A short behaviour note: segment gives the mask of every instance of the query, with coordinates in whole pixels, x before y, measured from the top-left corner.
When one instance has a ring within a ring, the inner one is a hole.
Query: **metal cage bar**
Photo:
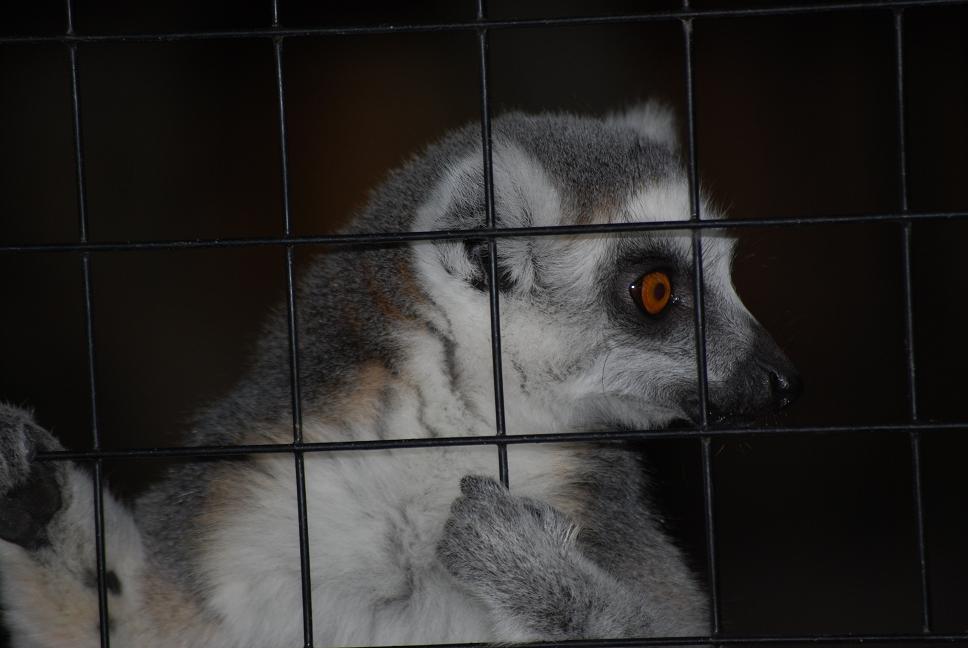
[[[601,15],[593,16],[529,19],[481,20],[417,24],[384,24],[372,26],[344,26],[309,28],[286,28],[276,27],[260,29],[159,33],[102,34],[78,35],[74,34],[39,36],[0,36],[0,43],[101,42],[202,40],[250,38],[272,38],[280,36],[340,36],[378,34],[468,31],[476,32],[482,28],[493,29],[505,29],[599,25],[659,21],[674,21],[686,18],[727,18],[816,14],[849,11],[965,4],[968,0],[860,0],[852,2],[834,2],[827,4],[791,4],[768,7],[743,7],[732,9],[682,10],[647,12],[606,16]]]
[[[500,305],[497,264],[497,240],[494,236],[487,238],[488,254],[489,306],[496,436],[501,437],[506,436],[506,427],[501,346],[500,315]],[[480,76],[480,111],[484,190],[487,227],[492,233],[497,227],[494,202],[492,141],[488,65],[489,38],[487,28],[482,26],[478,31],[479,72]],[[499,479],[505,486],[509,486],[507,447],[503,444],[497,444]],[[485,0],[477,0],[476,6],[477,20],[483,23],[486,19]]]
[[[300,444],[265,444],[186,446],[116,449],[93,451],[49,451],[37,453],[36,458],[42,461],[77,460],[90,461],[107,458],[216,457],[271,453],[289,453],[296,449],[305,452],[327,452],[413,448],[443,446],[460,446],[559,443],[595,443],[668,439],[747,437],[799,435],[834,435],[879,433],[968,431],[968,421],[948,423],[907,423],[903,424],[743,428],[729,427],[710,427],[705,429],[621,430],[570,433],[538,434],[508,434],[499,438],[494,435],[396,439],[326,442],[304,442]]]
[[[912,221],[906,221],[901,224],[901,252],[903,279],[904,313],[904,341],[906,360],[909,420],[915,422],[919,421],[915,348],[913,271],[912,267]],[[912,482],[916,528],[918,565],[919,566],[922,632],[931,633],[930,593],[925,534],[923,484],[920,432],[913,430],[909,433],[912,462]],[[903,8],[894,8],[894,41],[896,64],[896,95],[898,159],[898,175],[901,209],[904,214],[909,212],[908,161],[906,139],[905,93],[904,76],[904,37]]]
[[[696,348],[697,385],[700,408],[699,429],[704,432],[709,428],[709,395],[707,361],[705,315],[705,291],[702,246],[702,229],[692,229],[691,236],[694,300],[694,336]],[[718,591],[718,577],[714,510],[715,506],[715,489],[712,472],[711,438],[704,434],[699,442],[703,481],[703,504],[706,550],[706,561],[710,611],[711,633],[713,637],[719,636],[721,618]],[[691,222],[698,223],[702,221],[696,134],[696,103],[694,85],[694,63],[693,18],[683,18],[681,22],[682,27],[685,65],[684,70],[687,112],[687,163]],[[690,10],[689,0],[682,0],[682,10]]]
[[[775,228],[872,223],[897,223],[931,221],[955,221],[968,220],[968,211],[933,211],[927,212],[854,214],[796,217],[749,218],[732,220],[709,220],[659,221],[601,224],[481,229],[392,232],[368,234],[343,234],[223,239],[194,239],[36,244],[0,244],[0,253],[62,253],[107,252],[233,248],[242,247],[382,244],[440,240],[487,240],[493,238],[552,236],[584,234],[706,229],[715,230],[736,230],[756,228]]]
[[[782,645],[795,644],[830,645],[861,645],[869,643],[896,644],[954,644],[959,645],[968,640],[968,634],[905,635],[853,634],[826,634],[822,635],[773,636],[690,637],[632,638],[593,640],[572,640],[533,642],[514,645],[530,648],[636,648],[640,646],[707,646],[711,643],[722,645]],[[455,643],[453,644],[436,644],[421,646],[384,646],[379,648],[490,648],[493,644]],[[359,646],[355,648],[371,648]]]
[[[287,333],[289,348],[291,401],[293,434],[293,454],[297,510],[303,631],[305,648],[312,648],[314,644],[312,609],[312,593],[304,453],[297,446],[303,442],[302,403],[300,386],[297,307],[295,295],[294,266],[294,246],[290,243],[285,249]],[[290,182],[288,162],[288,138],[286,120],[285,86],[283,72],[283,36],[273,39],[273,58],[278,110],[283,219],[283,233],[285,237],[292,237],[292,224],[290,208]],[[277,28],[279,16],[278,0],[272,0],[272,25]]]
[[[109,648],[110,642],[106,571],[105,528],[103,494],[103,460],[98,458],[93,461],[93,508],[95,549],[95,571],[98,606],[98,629],[101,648]],[[89,237],[85,180],[78,55],[76,43],[70,41],[67,45],[69,59],[71,100],[77,200],[79,242],[86,243]],[[91,434],[92,448],[95,452],[101,449],[100,431],[98,425],[96,374],[96,356],[93,319],[93,291],[91,275],[91,257],[89,251],[80,254],[82,274],[85,345],[89,385],[89,401],[91,409]],[[65,0],[65,32],[69,35],[74,33],[74,21],[72,0]]]

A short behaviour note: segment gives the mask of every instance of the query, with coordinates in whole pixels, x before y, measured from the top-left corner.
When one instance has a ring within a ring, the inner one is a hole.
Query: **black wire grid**
[[[94,512],[100,645],[109,647],[103,504],[102,460],[115,458],[220,457],[268,453],[292,453],[295,465],[301,569],[304,647],[314,646],[304,464],[304,453],[440,446],[496,445],[501,481],[508,484],[507,445],[524,443],[591,442],[665,438],[699,438],[701,445],[708,580],[712,624],[710,636],[538,642],[531,646],[623,647],[628,646],[771,644],[953,643],[968,642],[968,634],[939,634],[932,630],[925,542],[920,439],[923,432],[968,428],[968,422],[930,423],[919,420],[914,342],[911,236],[914,222],[968,219],[968,212],[913,212],[909,210],[905,118],[903,33],[905,8],[965,4],[966,0],[895,0],[696,11],[684,0],[680,10],[629,15],[521,20],[488,20],[484,0],[477,0],[476,19],[470,22],[286,29],[279,24],[278,0],[271,0],[271,27],[256,30],[108,35],[75,34],[71,0],[66,0],[66,29],[64,35],[41,37],[0,37],[0,43],[64,43],[69,56],[79,224],[77,244],[0,244],[1,253],[68,252],[80,256],[91,410],[92,450],[43,452],[36,458],[47,461],[79,460],[93,463]],[[888,213],[711,221],[703,220],[700,212],[695,114],[693,21],[729,17],[823,13],[859,10],[894,13],[899,211]],[[921,633],[901,635],[858,634],[786,636],[721,636],[717,573],[714,486],[711,473],[711,440],[716,437],[802,434],[841,434],[866,432],[906,432],[910,437],[921,604]],[[908,408],[908,422],[894,425],[775,427],[747,429],[710,425],[708,414],[708,383],[706,371],[704,295],[701,237],[703,230],[845,224],[862,222],[894,222],[901,228]],[[498,29],[678,20],[682,26],[687,106],[687,163],[692,211],[688,221],[521,228],[498,228],[494,214],[488,56],[489,30]],[[101,42],[238,39],[271,39],[273,45],[283,192],[283,236],[275,238],[211,239],[95,243],[88,240],[79,78],[78,44]],[[477,35],[479,54],[481,135],[483,153],[487,228],[471,232],[460,230],[385,233],[362,235],[294,236],[290,214],[285,89],[282,70],[286,37],[439,31],[474,31]],[[540,435],[507,433],[505,425],[500,336],[496,245],[499,238],[651,230],[691,230],[696,295],[694,315],[698,388],[701,406],[700,423],[692,428],[671,430],[630,430]],[[91,262],[93,252],[276,246],[286,249],[286,277],[293,441],[289,444],[148,448],[102,450],[98,425]],[[316,443],[303,442],[293,262],[295,246],[324,244],[333,246],[449,239],[486,241],[489,247],[490,311],[496,422],[496,435]],[[446,644],[452,648],[477,644]]]

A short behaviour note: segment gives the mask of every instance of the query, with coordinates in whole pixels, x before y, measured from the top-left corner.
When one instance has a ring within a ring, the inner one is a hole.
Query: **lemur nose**
[[[770,385],[770,392],[774,404],[777,409],[783,408],[795,401],[802,391],[802,381],[799,375],[796,371],[791,369],[783,370],[772,367],[768,369]]]

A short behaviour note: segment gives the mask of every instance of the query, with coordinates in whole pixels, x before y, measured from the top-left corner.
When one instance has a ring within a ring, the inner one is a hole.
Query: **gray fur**
[[[485,476],[471,449],[422,449],[423,464],[406,452],[306,456],[308,488],[342,500],[309,502],[324,520],[310,527],[325,538],[331,527],[357,522],[365,546],[377,548],[355,575],[325,571],[354,547],[315,545],[313,566],[331,581],[314,580],[314,598],[337,592],[316,637],[328,643],[455,641],[702,635],[708,630],[705,594],[647,502],[648,485],[636,455],[615,446],[511,448],[511,460],[527,470],[512,473],[512,492]],[[503,327],[508,329],[506,395],[523,410],[520,433],[659,425],[696,415],[691,259],[679,233],[630,236],[558,237],[501,240],[497,246]],[[297,301],[303,422],[326,439],[431,437],[490,433],[494,417],[487,384],[487,247],[474,242],[441,242],[335,248],[319,258],[300,281]],[[233,565],[246,588],[276,596],[265,584],[284,570],[298,591],[298,571],[271,568],[277,547],[259,544],[291,510],[291,475],[278,457],[180,463],[135,504],[133,521],[109,500],[109,508],[126,532],[116,542],[139,545],[111,564],[111,592],[120,607],[114,631],[147,647],[166,645],[176,631],[186,646],[259,646],[284,637],[237,636],[236,574],[219,571],[220,551],[245,556]],[[637,200],[656,194],[665,219],[683,217],[675,197],[685,184],[667,113],[649,106],[606,120],[558,114],[504,116],[493,121],[496,224],[508,227],[539,225],[553,206],[555,224],[639,218]],[[389,176],[346,232],[370,233],[422,229],[478,229],[486,225],[479,127],[471,125],[445,137]],[[793,377],[789,363],[735,297],[728,279],[729,243],[710,235],[706,241],[710,398],[723,414],[752,415],[775,404],[778,381]],[[291,431],[289,349],[285,309],[271,313],[250,369],[231,393],[200,413],[185,436],[188,446],[286,442]],[[35,444],[56,444],[22,412],[0,408],[0,497],[10,498],[35,470],[28,460]],[[90,590],[89,558],[79,559],[90,531],[71,528],[77,496],[51,523],[41,517],[32,536],[52,542],[48,552],[77,573],[80,584]],[[656,266],[665,269],[676,285],[676,297],[661,318],[646,319],[628,295],[629,283]],[[184,610],[176,623],[130,598],[159,581]],[[255,520],[241,547],[222,545],[227,512]],[[359,599],[351,614],[370,621],[365,633],[340,620],[339,604]],[[400,470],[381,492],[360,477],[368,470]],[[7,555],[29,574],[37,547],[13,535],[7,538],[34,553]],[[560,408],[555,399],[567,389],[584,391]],[[38,473],[40,482],[67,490],[57,476]],[[69,481],[77,491],[84,479],[72,468]],[[447,472],[453,466],[474,466],[462,475]],[[366,425],[353,422],[378,408]],[[436,623],[426,632],[414,618]],[[29,610],[16,622],[30,627]],[[324,517],[339,510],[347,519]]]
[[[49,544],[48,527],[49,522],[61,507],[62,467],[52,463],[43,464],[33,460],[37,451],[60,449],[59,443],[44,430],[35,424],[31,414],[25,410],[0,403],[0,538],[36,550]]]
[[[577,540],[578,530],[566,516],[545,503],[525,497],[515,497],[494,480],[482,477],[465,477],[461,483],[462,496],[455,500],[438,551],[444,565],[475,595],[486,601],[502,624],[514,626],[523,637],[551,639],[638,636],[654,634],[654,620],[646,599],[640,599],[615,576],[587,558]]]

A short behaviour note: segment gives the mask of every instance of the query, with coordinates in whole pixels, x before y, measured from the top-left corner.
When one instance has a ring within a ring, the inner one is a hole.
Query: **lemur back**
[[[497,452],[489,445],[305,453],[313,620],[317,645],[371,645],[612,637],[701,636],[708,632],[705,593],[649,505],[647,480],[637,455],[621,445],[535,443],[509,446],[510,491],[497,482]],[[595,234],[500,239],[497,254],[508,430],[530,434],[630,427],[646,429],[697,416],[690,235],[679,231],[626,236]],[[477,436],[494,434],[487,245],[471,238],[343,248],[322,255],[301,280],[297,301],[303,438],[309,442]],[[288,455],[254,455],[243,460],[179,463],[128,511],[106,493],[106,537],[112,643],[117,646],[289,646],[302,641],[301,590],[294,466]],[[509,114],[493,121],[495,212],[500,228],[687,219],[691,209],[670,113],[652,103],[603,119],[551,114]],[[0,497],[9,514],[0,514],[3,606],[17,646],[82,646],[98,644],[90,478],[73,464],[29,462],[34,450],[61,447],[22,410],[0,407]],[[347,232],[475,230],[486,224],[480,131],[473,125],[449,135],[390,175]],[[731,240],[704,236],[710,396],[718,410],[748,414],[787,403],[795,391],[796,373],[742,304],[730,283]],[[288,443],[293,439],[285,311],[271,314],[249,371],[230,394],[200,413],[187,432],[188,445]]]

